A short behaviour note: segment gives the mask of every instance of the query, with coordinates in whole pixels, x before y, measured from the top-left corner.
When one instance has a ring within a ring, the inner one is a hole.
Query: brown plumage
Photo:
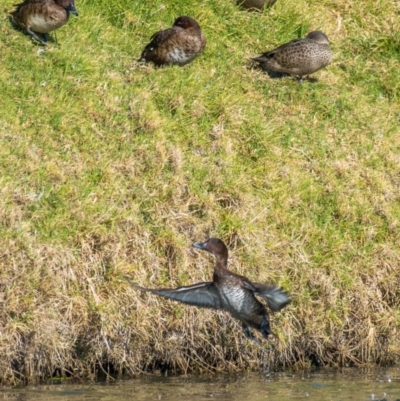
[[[67,23],[69,18],[69,14],[72,13],[78,15],[75,6],[74,0],[25,0],[25,1],[16,5],[16,9],[10,14],[14,23],[25,31],[41,44],[46,45],[48,38],[48,33],[61,27]],[[43,34],[44,38],[40,38],[37,34]]]
[[[251,10],[261,10],[265,7],[270,7],[275,4],[277,0],[237,0],[237,4],[244,8]]]
[[[173,299],[183,303],[200,307],[224,310],[228,312],[242,323],[243,331],[247,338],[255,340],[256,339],[249,327],[258,329],[265,338],[274,333],[270,329],[269,315],[264,305],[257,300],[256,296],[263,298],[271,310],[278,311],[285,307],[290,301],[286,293],[273,285],[266,285],[253,282],[243,276],[233,273],[227,269],[228,251],[224,243],[219,238],[211,238],[203,243],[194,243],[193,247],[206,251],[214,255],[216,259],[216,263],[212,282],[203,282],[188,286],[171,289],[149,289],[141,287],[131,282],[129,278],[125,277],[132,287],[143,291],[147,291],[163,297]]]
[[[197,57],[204,49],[206,42],[205,38],[198,23],[190,17],[186,16],[180,16],[175,21],[172,28],[157,32],[151,37],[151,42],[147,45],[143,51],[139,61],[153,62],[157,66],[172,64],[182,66],[189,63]]]
[[[332,59],[332,55],[327,36],[322,31],[312,31],[305,38],[293,40],[280,46],[253,59],[255,61],[259,62],[262,67],[267,70],[287,73],[299,76],[301,83],[302,77],[313,73],[330,64]]]

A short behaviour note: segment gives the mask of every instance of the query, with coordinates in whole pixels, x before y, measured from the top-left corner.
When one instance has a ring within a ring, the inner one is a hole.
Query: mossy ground
[[[199,2],[191,0],[129,2],[121,0],[77,1],[79,16],[51,36],[57,39],[44,49],[10,25],[7,15],[16,0],[4,0],[0,36],[0,171],[0,231],[0,367],[2,381],[35,380],[57,374],[92,377],[99,368],[132,374],[151,369],[171,369],[175,371],[254,368],[264,363],[271,367],[397,362],[400,355],[400,105],[400,36],[399,3],[393,0],[372,1],[280,0],[272,8],[260,13],[241,11],[232,0]],[[133,291],[122,278],[125,273],[141,285],[154,287],[187,285],[212,278],[213,259],[190,248],[192,242],[206,239],[209,235],[221,237],[231,249],[230,269],[259,282],[276,282],[290,293],[294,302],[270,320],[279,340],[258,345],[245,339],[238,323],[224,313],[198,309]],[[313,75],[318,81],[300,84],[293,78],[272,79],[250,62],[249,58],[317,28],[327,33],[335,58],[330,66]],[[188,66],[156,69],[136,62],[153,32],[170,26],[177,16],[186,14],[198,19],[208,41],[204,54]]]

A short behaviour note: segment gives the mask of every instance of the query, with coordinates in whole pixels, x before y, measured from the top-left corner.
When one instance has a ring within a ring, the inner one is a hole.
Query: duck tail
[[[266,57],[262,56],[257,57],[251,58],[251,60],[261,63],[263,63],[267,61]]]

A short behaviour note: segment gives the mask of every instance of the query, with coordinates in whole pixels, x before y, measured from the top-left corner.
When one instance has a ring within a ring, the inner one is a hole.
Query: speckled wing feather
[[[267,285],[256,283],[246,280],[243,285],[248,289],[252,291],[256,295],[266,300],[269,308],[274,312],[278,312],[291,302],[289,297],[283,290],[272,285]]]
[[[191,286],[179,287],[175,289],[151,289],[145,288],[133,283],[126,275],[125,278],[132,287],[144,291],[150,292],[160,296],[182,302],[183,303],[200,307],[217,309],[221,309],[222,307],[218,293],[213,282],[203,282],[192,285]]]
[[[270,59],[274,57],[276,53],[281,52],[285,49],[294,45],[298,42],[303,40],[305,39],[295,39],[278,47],[274,49],[264,53],[261,56],[253,58],[254,61],[263,62],[267,61],[267,59]]]

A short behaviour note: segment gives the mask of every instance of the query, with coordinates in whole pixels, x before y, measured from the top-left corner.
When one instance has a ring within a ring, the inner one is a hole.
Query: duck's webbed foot
[[[271,335],[274,336],[274,333],[272,332],[268,318],[265,315],[260,326],[260,331],[264,338],[269,339],[270,334]]]
[[[45,46],[47,44],[45,40],[41,39],[36,33],[32,31],[28,28],[27,27],[26,32],[36,40],[41,43],[41,44]]]
[[[259,341],[255,335],[251,332],[248,326],[244,323],[242,323],[242,328],[244,333],[246,337],[247,338],[256,342],[259,343]]]

